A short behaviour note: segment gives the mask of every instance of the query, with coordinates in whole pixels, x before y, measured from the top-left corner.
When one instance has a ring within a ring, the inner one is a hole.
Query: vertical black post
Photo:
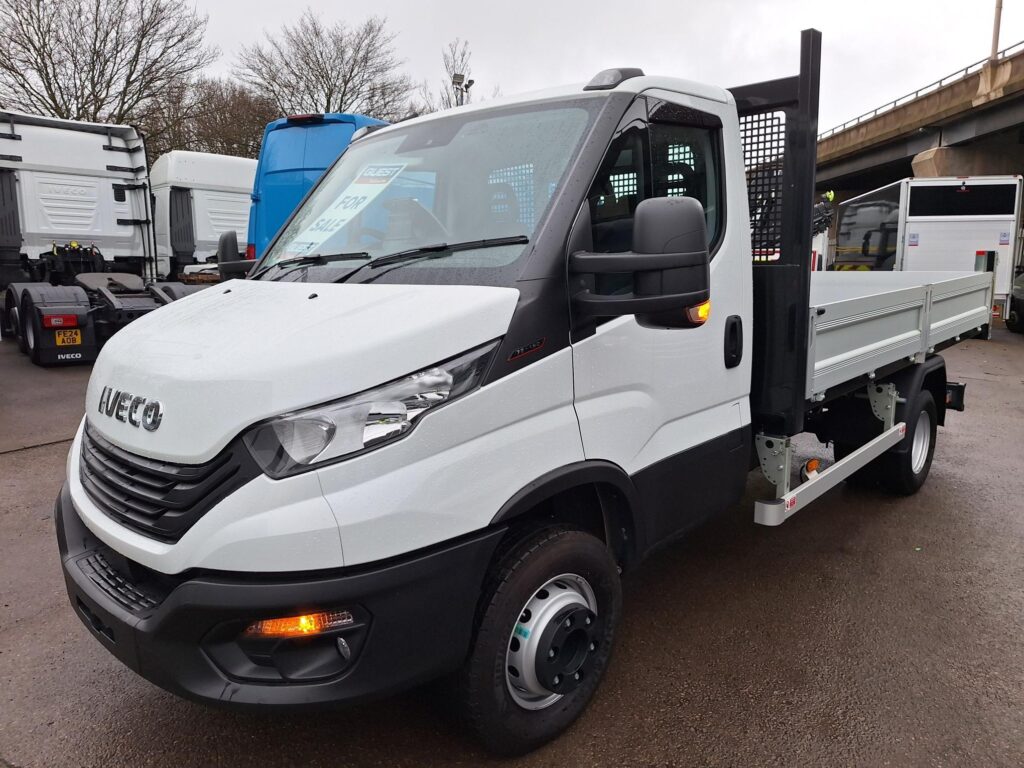
[[[779,403],[784,406],[782,431],[786,434],[795,434],[803,430],[805,395],[805,378],[808,362],[808,345],[813,211],[816,171],[817,127],[819,101],[821,34],[816,30],[804,30],[801,34],[800,69],[797,104],[787,112],[783,181],[784,185],[781,254],[777,265],[785,273],[785,285],[779,285],[777,279],[773,288],[786,296],[787,305],[788,363],[791,367],[789,374],[788,403]]]
[[[751,400],[755,428],[772,434],[791,435],[804,430],[810,313],[811,248],[815,178],[821,35],[817,30],[804,30],[801,37],[800,75],[731,89],[736,100],[744,145],[754,253],[753,276],[753,373]]]

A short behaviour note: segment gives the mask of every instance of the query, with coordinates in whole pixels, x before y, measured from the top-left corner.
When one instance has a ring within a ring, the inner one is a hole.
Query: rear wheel
[[[24,349],[34,364],[41,365],[40,343],[42,332],[39,316],[35,310],[34,303],[26,292],[21,308],[20,321],[24,343]]]
[[[28,353],[28,350],[24,325],[24,312],[23,305],[15,304],[12,309],[12,324],[19,350],[24,353]]]
[[[1008,330],[1017,333],[1024,333],[1024,317],[1021,316],[1022,309],[1021,304],[1018,300],[1011,299],[1009,305],[1005,322]]]
[[[608,663],[621,605],[621,591],[616,563],[604,543],[592,535],[573,529],[553,528],[540,531],[516,545],[500,557],[491,571],[487,593],[478,618],[473,648],[460,676],[460,695],[469,722],[486,747],[497,754],[512,755],[527,753],[558,735],[584,711],[598,685]]]
[[[885,486],[894,493],[901,495],[910,495],[916,493],[926,481],[931,466],[935,448],[937,433],[937,412],[933,396],[928,390],[922,390],[916,397],[912,407],[906,410],[903,418],[907,426],[906,444],[898,447],[907,449],[900,453],[887,453],[879,458],[882,470],[882,479]]]

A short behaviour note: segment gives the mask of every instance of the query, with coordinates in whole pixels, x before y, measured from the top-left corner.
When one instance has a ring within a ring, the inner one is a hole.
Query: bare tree
[[[470,103],[474,92],[467,88],[460,93],[458,86],[453,84],[453,77],[458,74],[463,76],[463,82],[468,83],[471,79],[472,70],[471,63],[472,54],[468,42],[456,37],[442,49],[442,63],[445,75],[436,93],[431,88],[428,81],[422,82],[416,90],[412,109],[418,114],[424,114],[454,107],[460,103],[459,97],[462,96],[462,103]],[[491,95],[493,99],[501,95],[500,86],[495,86]]]
[[[175,83],[168,87],[149,114],[146,122],[141,126],[147,138],[147,148],[150,161],[168,151],[179,149],[249,157],[257,157],[266,124],[281,115],[272,101],[240,83],[226,78],[202,78]]]
[[[273,101],[243,84],[231,80],[209,78],[198,81],[195,89],[203,106],[197,114],[195,121],[195,148],[203,151],[254,158],[258,155],[266,124],[282,115]]]
[[[451,108],[460,104],[460,96],[459,89],[453,85],[453,76],[460,73],[464,78],[464,82],[468,83],[471,78],[471,53],[468,42],[456,38],[448,44],[442,52],[442,57],[445,74],[445,79],[442,83],[439,93],[439,102],[441,110]],[[464,89],[461,103],[469,103],[472,98],[472,92],[468,89]]]
[[[0,103],[7,107],[77,120],[146,123],[165,91],[186,82],[217,57],[217,50],[204,44],[207,17],[174,0],[0,0],[0,38],[4,41],[6,53],[0,57]]]
[[[329,25],[308,8],[293,26],[284,26],[278,35],[267,33],[265,42],[243,47],[234,73],[242,82],[271,99],[282,113],[311,112],[357,112],[384,119],[395,119],[404,115],[412,86],[408,77],[399,71],[401,63],[394,48],[395,35],[388,31],[384,18],[373,17],[352,28],[341,21]]]

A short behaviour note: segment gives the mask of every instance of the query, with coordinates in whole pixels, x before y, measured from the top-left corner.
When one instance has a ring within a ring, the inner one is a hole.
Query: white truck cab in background
[[[188,296],[114,336],[96,362],[54,514],[70,605],[101,644],[138,673],[181,696],[238,707],[292,706],[361,701],[456,672],[460,705],[488,749],[506,754],[527,752],[559,734],[584,711],[608,665],[621,612],[620,578],[653,550],[741,500],[750,470],[759,466],[775,490],[752,510],[755,522],[776,526],[846,478],[855,476],[901,495],[915,492],[927,480],[939,425],[963,404],[963,386],[949,383],[939,349],[980,332],[990,313],[991,275],[972,273],[847,274],[810,271],[820,34],[810,29],[802,37],[800,75],[732,90],[625,69],[601,71],[591,82],[453,109],[381,128],[353,141],[297,209],[249,276]],[[807,431],[835,445],[836,462],[798,474],[790,439]]]
[[[17,346],[39,366],[92,363],[104,342],[124,325],[196,289],[176,283],[159,283],[171,270],[170,259],[156,250],[144,137],[134,126],[83,122],[0,110],[0,336]]]
[[[162,261],[168,262],[171,279],[187,266],[215,261],[219,237],[230,230],[245,235],[248,229],[249,208],[257,162],[253,159],[208,153],[176,150],[163,155],[154,162],[150,174],[150,183],[154,198],[155,232],[158,253]]]
[[[838,207],[835,249],[829,260],[831,269],[851,271],[891,270],[904,271],[969,271],[984,263],[987,254],[993,254],[995,282],[993,310],[994,319],[1009,318],[1011,286],[1021,266],[1022,232],[1021,208],[1024,177],[1017,175],[920,178],[906,178],[842,202]]]

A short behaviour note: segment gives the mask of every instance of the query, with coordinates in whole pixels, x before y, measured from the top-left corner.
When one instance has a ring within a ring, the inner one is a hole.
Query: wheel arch
[[[901,419],[910,400],[921,391],[929,391],[932,395],[936,408],[936,420],[938,426],[944,426],[946,410],[946,390],[947,378],[944,358],[940,355],[932,355],[921,364],[899,371],[887,380],[895,384],[900,397],[908,401],[897,406],[897,419]]]
[[[636,562],[643,549],[637,539],[638,531],[636,521],[639,504],[639,495],[628,474],[616,464],[599,460],[586,460],[554,469],[528,483],[505,502],[491,521],[491,525],[507,525],[514,531],[537,524],[556,523],[572,523],[600,537],[606,544],[623,569]]]

